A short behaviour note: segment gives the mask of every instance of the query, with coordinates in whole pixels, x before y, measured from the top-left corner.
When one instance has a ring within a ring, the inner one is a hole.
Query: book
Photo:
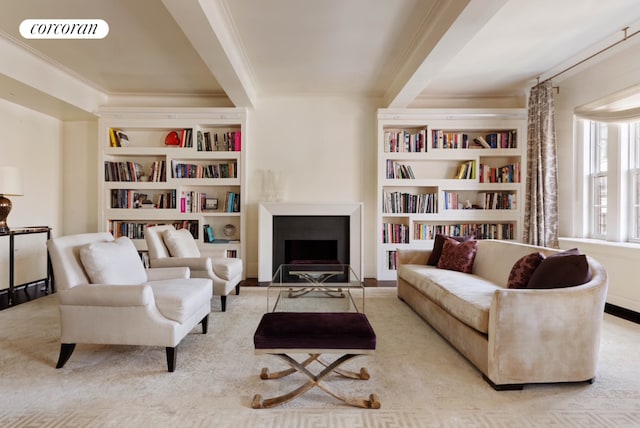
[[[480,145],[484,148],[491,148],[491,147],[487,141],[481,136],[476,137],[474,140],[475,143]]]

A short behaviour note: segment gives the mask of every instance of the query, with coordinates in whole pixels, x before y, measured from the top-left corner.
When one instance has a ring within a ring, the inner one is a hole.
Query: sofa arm
[[[426,265],[429,258],[433,250],[419,249],[397,249],[397,264],[419,264]]]
[[[145,284],[139,285],[114,285],[92,284],[86,284],[73,287],[67,290],[63,290],[58,293],[59,297],[60,305],[79,306],[111,306],[115,307],[130,306],[140,306],[155,305],[154,295],[151,287]]]
[[[188,279],[190,276],[190,269],[187,267],[163,267],[161,268],[151,268],[146,270],[147,276],[148,281],[152,281],[170,279]]]
[[[494,293],[489,315],[488,376],[495,385],[566,381],[583,381],[595,377],[600,343],[600,334],[605,302],[607,284],[605,276],[604,281],[594,281],[575,287],[538,290],[516,289],[500,289]]]

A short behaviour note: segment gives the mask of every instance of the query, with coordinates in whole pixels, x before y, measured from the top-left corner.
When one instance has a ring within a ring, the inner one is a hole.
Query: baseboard
[[[640,313],[632,310],[615,305],[609,303],[605,303],[605,312],[611,315],[630,321],[635,323],[640,324]]]

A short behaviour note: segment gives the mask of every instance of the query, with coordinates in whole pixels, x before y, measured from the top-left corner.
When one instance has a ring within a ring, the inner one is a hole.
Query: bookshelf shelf
[[[99,228],[103,231],[110,231],[116,236],[126,235],[132,238],[139,251],[145,251],[144,230],[150,224],[173,224],[179,228],[188,228],[194,236],[202,253],[216,249],[227,249],[227,256],[243,258],[247,252],[243,238],[246,232],[246,182],[245,165],[247,141],[246,110],[241,108],[147,108],[106,108],[99,113],[99,214]],[[232,242],[207,243],[202,230],[205,225],[212,226],[215,238],[223,238]],[[231,237],[223,236],[226,225],[234,225],[235,234]],[[204,205],[217,199],[217,208],[213,209]],[[153,208],[141,203],[146,199],[152,202]]]
[[[526,134],[526,113],[524,109],[380,109],[378,113],[377,166],[377,228],[379,234],[377,249],[377,280],[396,280],[395,251],[399,248],[432,248],[434,233],[460,234],[475,233],[479,239],[494,238],[521,240],[523,215],[523,168],[526,164],[525,154]],[[403,212],[411,195],[434,194],[429,212]]]

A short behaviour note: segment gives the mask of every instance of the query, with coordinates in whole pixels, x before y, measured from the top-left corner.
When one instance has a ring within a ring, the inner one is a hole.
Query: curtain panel
[[[551,81],[544,81],[533,87],[530,92],[528,111],[527,165],[523,241],[529,244],[558,248],[558,203],[557,155],[554,114],[553,86]]]

